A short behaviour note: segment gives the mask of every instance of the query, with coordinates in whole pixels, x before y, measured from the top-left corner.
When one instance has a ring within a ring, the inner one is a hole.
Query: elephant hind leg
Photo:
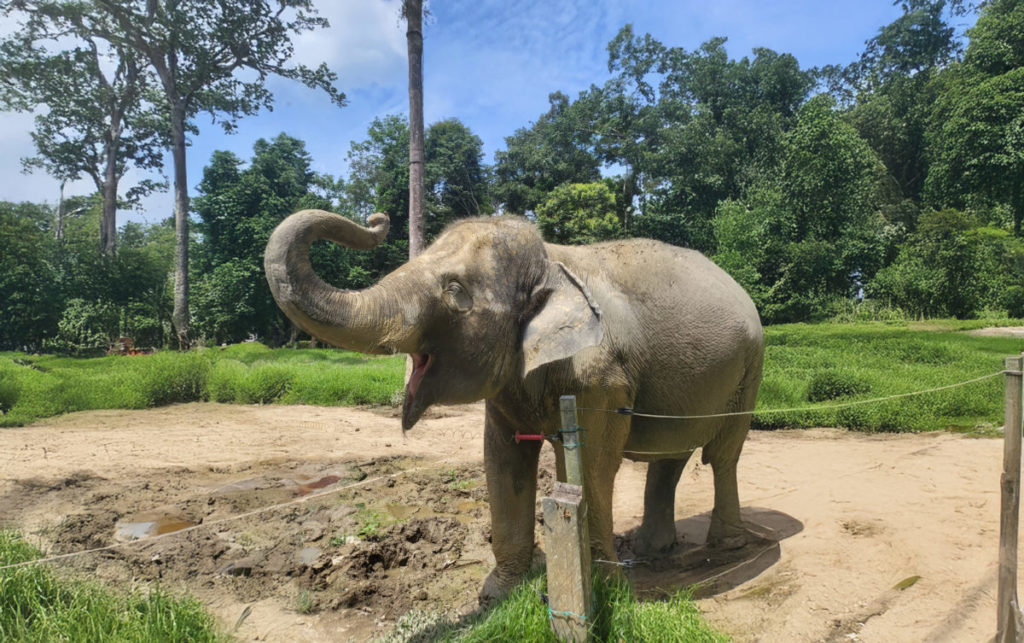
[[[726,548],[738,548],[746,544],[754,536],[743,523],[740,512],[737,477],[737,464],[752,421],[752,415],[743,415],[726,419],[714,438],[703,447],[702,462],[711,464],[714,478],[714,506],[707,538],[708,545]],[[759,349],[750,354],[746,372],[727,408],[728,411],[753,410],[762,376],[763,350]]]
[[[676,543],[676,534],[674,509],[676,488],[683,470],[692,452],[679,459],[669,459],[653,461],[648,466],[645,487],[643,520],[634,537],[634,552],[640,556],[657,556],[669,552]]]
[[[744,525],[740,513],[737,476],[737,464],[750,426],[751,416],[747,415],[729,419],[712,440],[704,446],[701,461],[712,466],[714,482],[714,505],[706,543],[711,546],[729,549],[741,547],[749,540],[750,532]],[[748,405],[738,398],[738,408],[753,408],[753,399]],[[750,392],[740,390],[738,397]],[[756,387],[752,390],[756,395]]]

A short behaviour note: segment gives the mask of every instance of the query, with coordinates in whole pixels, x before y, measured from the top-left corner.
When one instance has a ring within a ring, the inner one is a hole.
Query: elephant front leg
[[[484,457],[491,518],[491,538],[496,567],[487,579],[481,592],[481,599],[499,598],[507,594],[529,571],[533,555],[538,460],[541,446],[540,442],[523,442],[516,444],[510,437],[515,433],[502,430],[489,414],[485,434]]]

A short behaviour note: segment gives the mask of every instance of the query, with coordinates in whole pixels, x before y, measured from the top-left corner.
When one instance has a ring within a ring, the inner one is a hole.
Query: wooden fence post
[[[590,545],[580,452],[583,445],[578,428],[575,396],[561,396],[560,403],[562,422],[562,437],[567,481],[556,481],[552,495],[543,499],[544,532],[547,563],[548,599],[552,629],[559,639],[574,642],[588,641],[591,612],[592,581]]]
[[[1021,470],[1022,416],[1022,370],[1024,359],[1019,356],[1005,358],[1004,456],[1001,483],[1001,508],[997,603],[997,633],[995,639],[998,643],[1016,643],[1024,637],[1021,612],[1018,606],[1017,583],[1017,559]]]

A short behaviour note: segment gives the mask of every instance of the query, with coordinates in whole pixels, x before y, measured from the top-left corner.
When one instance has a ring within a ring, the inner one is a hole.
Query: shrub
[[[244,363],[234,359],[220,359],[215,363],[210,372],[207,384],[208,399],[213,402],[226,403],[234,402],[236,400],[238,385],[245,377],[247,369]]]
[[[1002,300],[1003,305],[1005,306],[1010,317],[1019,318],[1024,317],[1024,286],[1018,285],[1011,285],[1004,290]]]
[[[0,370],[0,414],[6,414],[11,410],[17,401],[20,393],[20,386],[13,374],[10,374],[3,370]]]
[[[243,403],[251,403],[264,404],[278,401],[288,392],[295,377],[294,370],[285,365],[261,363],[252,365],[236,388],[236,401]]]
[[[136,391],[143,403],[147,407],[182,402],[191,402],[203,399],[210,363],[205,357],[197,353],[177,353],[167,352],[150,355],[131,357],[131,370],[134,374]]]
[[[117,310],[111,304],[88,302],[82,299],[75,298],[69,300],[58,323],[57,336],[51,340],[44,340],[44,347],[55,352],[69,354],[82,354],[95,353],[106,349],[109,345],[112,337],[117,336],[118,320]]]
[[[870,390],[870,386],[866,380],[852,372],[833,369],[816,372],[812,377],[809,384],[806,397],[809,402],[821,402],[865,393]]]

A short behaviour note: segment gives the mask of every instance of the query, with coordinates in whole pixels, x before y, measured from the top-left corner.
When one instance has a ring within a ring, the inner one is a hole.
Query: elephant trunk
[[[359,292],[341,290],[326,283],[317,276],[309,261],[309,249],[316,240],[328,240],[345,247],[364,250],[373,248],[385,239],[389,228],[389,218],[383,213],[372,214],[365,228],[342,216],[320,210],[303,210],[288,217],[272,233],[267,245],[264,263],[267,280],[277,304],[297,326],[314,336],[335,346],[366,353],[416,352],[419,339],[415,324],[418,311],[415,287],[407,274],[392,273],[375,286]]]

